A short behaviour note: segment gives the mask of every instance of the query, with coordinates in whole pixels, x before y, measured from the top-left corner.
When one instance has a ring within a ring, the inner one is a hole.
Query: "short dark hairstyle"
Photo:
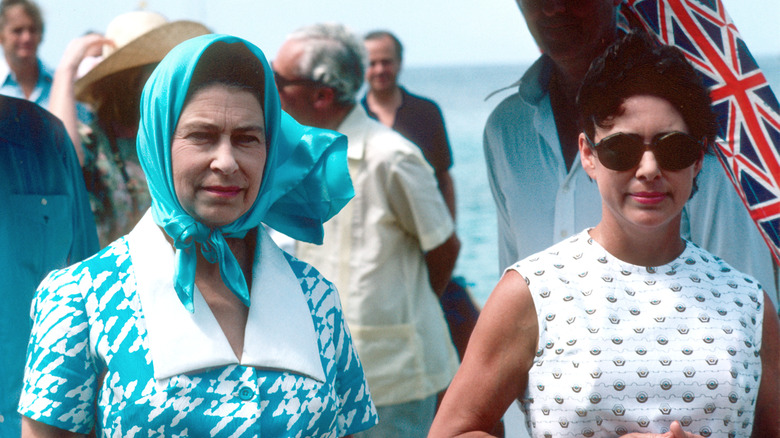
[[[33,21],[42,35],[44,31],[44,24],[41,11],[38,5],[34,2],[30,0],[3,0],[0,3],[0,31],[6,26],[7,22],[6,12],[11,8],[18,5],[22,7],[26,13]]]
[[[602,56],[594,60],[580,87],[577,103],[582,125],[586,134],[593,139],[596,127],[608,128],[608,118],[620,115],[623,104],[627,98],[639,95],[650,95],[662,98],[672,104],[680,113],[694,138],[706,140],[705,147],[713,142],[717,133],[717,119],[711,108],[711,101],[708,90],[703,84],[700,77],[679,49],[659,43],[644,31],[632,31],[619,39],[608,48]]]
[[[386,37],[390,38],[394,44],[399,61],[403,61],[403,47],[399,39],[392,33],[388,31],[384,30],[376,30],[366,34],[364,37],[364,41],[375,40],[380,39]]]

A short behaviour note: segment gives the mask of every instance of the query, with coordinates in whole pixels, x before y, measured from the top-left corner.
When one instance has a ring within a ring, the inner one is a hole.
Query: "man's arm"
[[[443,243],[425,254],[425,260],[428,270],[430,283],[433,290],[436,295],[441,298],[452,275],[461,245],[457,235],[454,233]]]
[[[455,189],[453,180],[448,170],[435,173],[439,189],[449,210],[454,222],[456,219],[456,208]]]
[[[483,151],[485,156],[487,176],[489,185],[496,209],[498,242],[499,276],[512,263],[520,260],[516,244],[516,240],[509,213],[506,199],[497,169],[497,162],[502,159],[500,152],[502,139],[494,126],[499,123],[493,120],[494,114],[488,121],[483,134]]]

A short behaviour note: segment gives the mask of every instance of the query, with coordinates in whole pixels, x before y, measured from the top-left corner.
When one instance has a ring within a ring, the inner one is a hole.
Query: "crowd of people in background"
[[[453,271],[462,245],[456,231],[456,183],[444,114],[435,102],[400,85],[404,45],[391,31],[378,30],[359,35],[339,23],[315,24],[292,30],[270,63],[256,41],[212,33],[207,23],[169,19],[143,9],[118,15],[101,30],[74,36],[53,73],[37,57],[44,30],[43,13],[32,0],[1,0],[0,5],[0,204],[0,267],[4,271],[0,319],[0,436],[290,436],[345,437],[505,436],[502,415],[518,401],[531,436],[615,436],[681,438],[720,436],[780,437],[780,326],[777,315],[777,265],[710,149],[717,133],[707,91],[679,50],[661,44],[642,31],[619,31],[616,19],[621,0],[569,2],[515,1],[542,53],[486,121],[483,144],[489,181],[498,215],[499,282],[482,313]]]

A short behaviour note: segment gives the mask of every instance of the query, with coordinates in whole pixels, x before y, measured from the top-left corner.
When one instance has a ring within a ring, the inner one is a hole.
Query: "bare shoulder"
[[[503,276],[491,294],[482,311],[473,335],[475,339],[473,351],[485,360],[495,359],[501,361],[506,360],[522,366],[512,371],[524,375],[530,367],[537,347],[538,335],[539,331],[536,310],[529,288],[524,278],[516,271],[508,270]],[[495,356],[497,352],[501,352],[499,358]]]
[[[471,337],[461,366],[447,391],[432,427],[430,437],[467,435],[482,436],[492,429],[513,402],[525,393],[528,371],[533,363],[538,337],[538,325],[532,298],[524,278],[516,271],[507,271],[493,291],[480,315]]]

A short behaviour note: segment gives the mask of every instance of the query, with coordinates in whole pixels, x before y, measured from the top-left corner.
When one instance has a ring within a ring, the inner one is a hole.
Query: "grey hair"
[[[298,73],[305,78],[310,79],[334,90],[336,99],[339,104],[346,105],[354,104],[363,82],[365,67],[365,54],[363,45],[350,30],[341,24],[329,23],[320,23],[298,29],[288,36],[288,40],[296,40],[304,42],[303,52],[299,60]]]

